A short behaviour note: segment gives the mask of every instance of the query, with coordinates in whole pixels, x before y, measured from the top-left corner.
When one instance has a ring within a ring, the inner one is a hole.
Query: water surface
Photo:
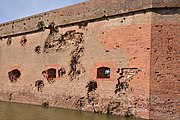
[[[40,106],[21,104],[16,103],[0,102],[0,120],[139,120],[141,119],[129,118],[128,118],[116,116],[104,114],[97,114],[89,112],[78,111],[66,109],[52,108],[45,108]]]

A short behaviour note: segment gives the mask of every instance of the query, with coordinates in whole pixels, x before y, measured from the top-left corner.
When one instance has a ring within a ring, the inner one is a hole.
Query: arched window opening
[[[97,69],[97,78],[110,78],[110,68],[108,67],[101,67]]]
[[[56,74],[56,69],[52,68],[51,68],[49,69],[48,69],[42,72],[42,74],[47,80],[49,84],[54,83],[55,82]]]
[[[51,68],[47,70],[48,74],[48,77],[51,78],[56,78],[56,69],[52,68]]]
[[[8,73],[9,78],[11,82],[16,82],[19,77],[21,76],[21,72],[17,69],[15,69],[9,72]]]

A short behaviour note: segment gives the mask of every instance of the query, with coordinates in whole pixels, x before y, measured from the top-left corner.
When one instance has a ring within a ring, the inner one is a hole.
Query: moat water
[[[0,102],[0,120],[139,120],[141,119],[132,118],[128,118],[116,116],[104,114],[97,114],[89,112],[78,111],[65,109],[53,108],[45,108],[40,106],[21,104],[4,102]]]

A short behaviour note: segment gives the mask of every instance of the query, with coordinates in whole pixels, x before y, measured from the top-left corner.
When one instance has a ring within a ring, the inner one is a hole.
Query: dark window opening
[[[47,70],[48,76],[48,78],[56,78],[56,69],[52,68],[51,68]]]
[[[55,81],[54,77],[55,79],[56,77],[56,69],[52,68],[49,69],[44,71],[43,70],[42,74],[47,80],[49,84],[56,82]]]
[[[110,78],[110,68],[108,67],[101,67],[97,69],[97,78]]]
[[[8,73],[9,78],[11,81],[12,82],[16,82],[17,80],[21,75],[21,72],[17,69],[15,69],[9,72]]]

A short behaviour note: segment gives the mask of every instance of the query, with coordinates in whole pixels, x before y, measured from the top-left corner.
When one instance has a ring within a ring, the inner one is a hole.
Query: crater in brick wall
[[[88,88],[88,93],[92,91],[97,89],[97,82],[95,81],[91,81],[87,84],[86,88]]]
[[[80,98],[75,101],[75,108],[79,110],[93,111],[95,113],[103,113],[114,114],[124,116],[128,116],[126,117],[132,116],[136,116],[136,103],[134,97],[129,94],[123,94],[121,97],[109,99],[107,98],[104,99],[100,97],[100,95],[97,91],[97,82],[95,81],[92,81],[88,82],[86,87],[87,89],[87,96],[80,97]]]
[[[70,45],[72,45],[76,46],[81,43],[83,43],[83,33],[76,32],[75,30],[71,30],[73,31],[68,31],[64,34],[60,34],[57,32],[53,32],[51,33],[50,31],[50,33],[46,39],[45,43],[44,44],[43,52],[45,53],[49,53],[54,51],[58,52],[66,50]]]
[[[118,83],[117,82],[115,89],[116,87],[115,91],[116,95],[118,93],[119,94],[123,93],[124,95],[129,86],[129,81],[132,80],[135,75],[138,74],[139,70],[138,68],[125,68],[119,69],[119,67],[117,73],[119,73],[119,78],[117,79]]]
[[[68,75],[70,80],[76,79],[78,76],[85,72],[85,70],[81,63],[80,62],[80,58],[83,56],[84,52],[84,48],[83,44],[84,42],[83,37],[83,33],[78,32],[74,31],[76,30],[68,31],[64,34],[60,34],[55,30],[52,29],[52,30],[46,40],[44,44],[43,53],[47,53],[58,52],[64,51],[71,47],[75,47],[74,48],[69,55],[71,56],[70,62],[69,65],[69,70]],[[53,26],[52,24],[50,28],[53,28]],[[59,71],[59,72],[63,73],[60,71]],[[60,74],[59,75],[60,77]]]
[[[26,36],[22,36],[20,43],[22,46],[25,46],[27,42],[27,40]]]
[[[37,90],[42,92],[42,88],[44,87],[44,83],[43,80],[37,80],[35,83],[35,87],[37,87]]]
[[[97,96],[99,95],[95,92],[97,88],[97,82],[95,81],[91,81],[87,84],[86,89],[87,87],[87,99],[89,103],[93,102],[97,102],[98,101]],[[94,103],[93,104],[94,106]]]
[[[65,68],[60,68],[58,71],[58,75],[59,77],[63,77],[66,73],[66,72]]]
[[[78,99],[75,103],[75,108],[80,110],[84,109],[90,111],[94,111],[92,112],[98,113],[100,112],[99,99],[99,95],[96,91],[97,87],[97,82],[95,81],[91,81],[89,82],[88,82],[86,87],[87,89],[87,95],[86,97],[82,97]]]
[[[35,47],[34,51],[38,54],[42,53],[41,52],[41,46],[36,46],[38,47]]]
[[[17,69],[15,69],[9,72],[8,73],[8,74],[10,81],[14,83],[18,81],[16,80],[21,76],[21,72]]]

